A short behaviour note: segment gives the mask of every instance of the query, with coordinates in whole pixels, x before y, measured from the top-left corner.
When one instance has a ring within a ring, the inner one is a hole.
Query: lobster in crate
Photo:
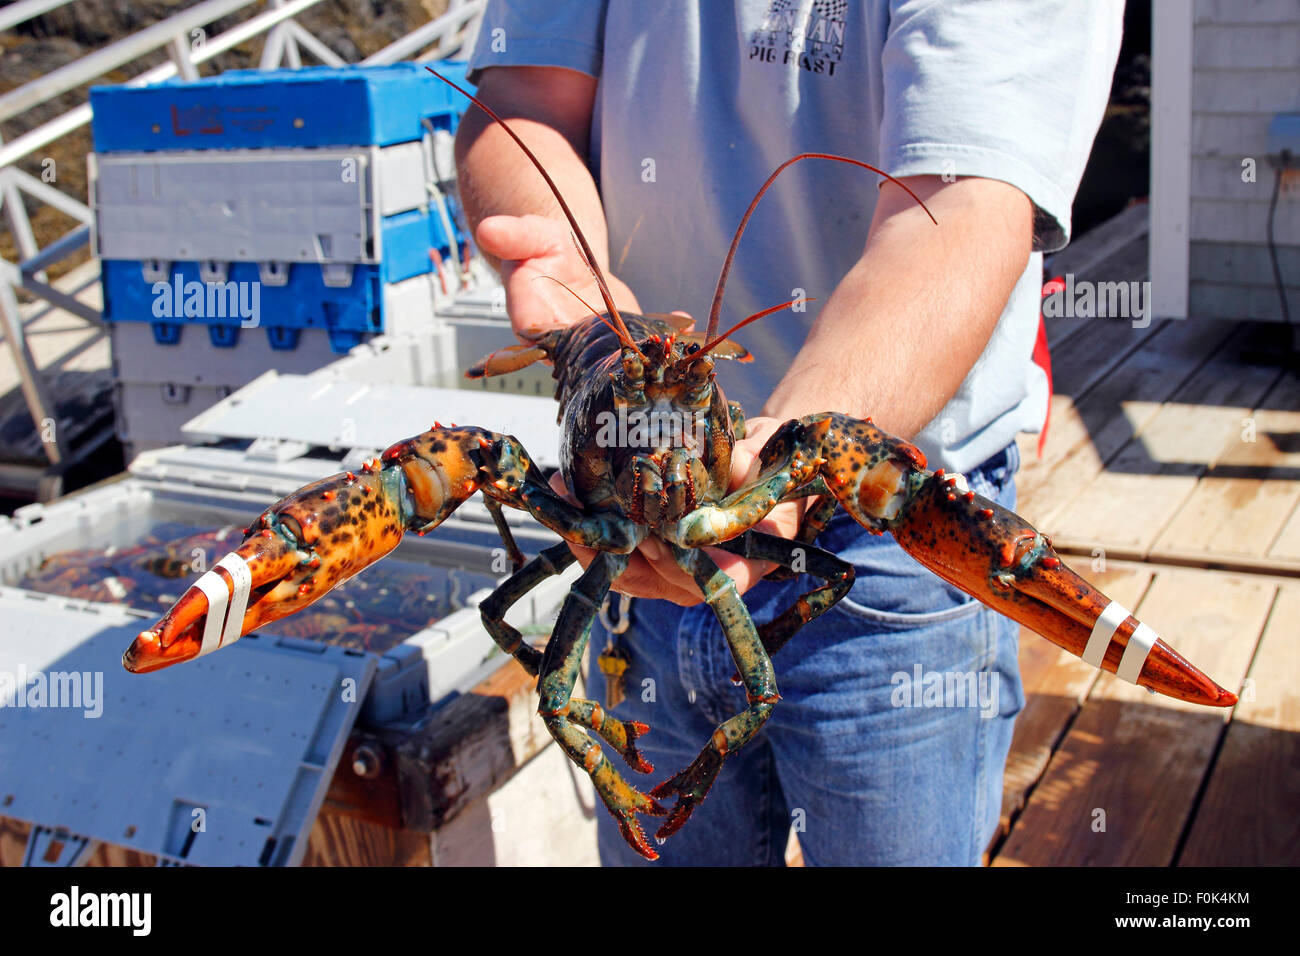
[[[677,831],[708,792],[725,760],[757,734],[779,699],[771,657],[803,626],[848,593],[854,566],[811,543],[838,506],[873,533],[890,533],[911,556],[945,580],[1094,665],[1156,692],[1210,706],[1231,706],[1237,700],[1063,563],[1046,538],[1019,516],[969,490],[962,475],[928,471],[920,450],[864,421],[830,411],[787,422],[763,445],[755,480],[728,494],[732,446],[745,427],[741,409],[726,400],[715,381],[715,359],[747,360],[749,354],[727,338],[738,328],[791,303],[761,312],[716,335],[726,275],[746,223],[763,194],[785,167],[807,158],[840,160],[883,173],[853,159],[806,153],[781,165],[758,192],[733,238],[704,334],[687,331],[689,320],[620,314],[575,218],[538,160],[491,108],[470,97],[510,134],[543,176],[558,200],[602,294],[605,313],[493,353],[467,372],[471,377],[512,372],[540,359],[553,361],[562,426],[561,473],[574,502],[553,490],[517,438],[470,426],[441,425],[395,444],[361,469],[312,483],[269,507],[250,527],[242,545],[196,582],[154,628],[140,633],[122,659],[128,671],[146,672],[201,656],[306,606],[396,548],[405,531],[430,532],[476,491],[482,494],[516,560],[516,572],[479,606],[485,627],[498,645],[539,681],[539,715],[565,753],[586,771],[629,844],[646,858],[656,858],[636,815],[667,816],[655,834],[661,841]],[[603,751],[601,740],[637,772],[652,772],[635,744],[650,728],[614,717],[597,703],[572,696],[593,618],[632,553],[647,536],[661,540],[713,609],[747,692],[748,708],[720,724],[692,764],[645,794],[629,784]],[[771,621],[756,627],[735,585],[703,548],[709,546],[778,565],[777,573],[803,570],[821,582]],[[504,619],[505,611],[541,581],[575,561],[567,541],[597,550],[597,555],[572,587],[544,651],[533,648]],[[501,505],[526,511],[565,540],[523,565],[500,513]],[[796,540],[787,540],[753,528],[778,502],[815,497]],[[601,424],[636,418],[680,426],[634,429],[611,442]],[[658,801],[677,798],[670,811]]]

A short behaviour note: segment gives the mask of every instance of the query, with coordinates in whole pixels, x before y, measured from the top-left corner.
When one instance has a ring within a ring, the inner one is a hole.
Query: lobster
[[[649,860],[657,859],[637,815],[666,816],[655,835],[661,843],[682,827],[708,792],[725,760],[757,735],[779,699],[771,657],[805,624],[834,605],[854,583],[854,566],[812,543],[838,506],[873,534],[890,533],[913,558],[951,584],[1103,670],[1159,693],[1209,706],[1230,707],[1238,699],[1185,660],[1148,627],[1073,572],[1026,519],[971,491],[962,475],[928,470],[921,450],[864,420],[831,411],[785,422],[759,452],[756,478],[728,493],[732,447],[744,433],[744,412],[726,399],[715,381],[715,359],[747,361],[748,352],[728,338],[739,328],[792,303],[764,310],[717,334],[726,277],[745,226],[763,194],[787,166],[810,157],[852,163],[896,181],[864,162],[828,154],[802,153],[779,166],[751,202],[731,242],[703,335],[675,316],[620,315],[581,229],[542,164],[495,111],[435,72],[491,116],[523,150],[554,193],[601,293],[606,311],[496,351],[466,372],[471,377],[508,373],[544,359],[553,363],[562,426],[561,473],[571,498],[555,491],[517,438],[471,426],[441,425],[395,444],[361,468],[312,483],[270,506],[248,528],[243,543],[195,583],[154,627],[139,634],[122,658],[127,671],[148,672],[207,654],[306,606],[396,548],[405,532],[430,532],[476,492],[482,494],[515,561],[515,572],[479,605],[484,627],[501,649],[538,680],[539,715],[563,751],[584,770],[630,846]],[[663,542],[712,608],[734,658],[749,706],[721,724],[691,764],[645,794],[628,783],[602,749],[601,740],[637,772],[653,771],[636,745],[649,726],[616,718],[597,702],[572,696],[593,619],[634,550],[650,535]],[[776,564],[775,575],[805,570],[817,584],[771,621],[756,626],[734,584],[704,547]],[[545,578],[561,573],[575,561],[570,542],[596,550],[596,556],[572,586],[544,649],[533,648],[503,617],[509,608]],[[502,517],[501,506],[524,510],[563,539],[524,564]],[[813,498],[794,540],[754,528],[779,502]],[[601,422],[636,418],[681,426],[635,429],[612,440]]]

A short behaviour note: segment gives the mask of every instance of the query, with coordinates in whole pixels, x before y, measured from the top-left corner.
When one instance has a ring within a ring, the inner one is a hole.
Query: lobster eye
[[[264,512],[247,527],[243,532],[246,538],[256,533],[259,528],[266,528],[270,527],[271,511]]]
[[[621,362],[624,373],[627,378],[633,381],[638,381],[642,379],[644,375],[644,368],[641,360],[632,349],[624,349]]]
[[[279,523],[282,530],[293,539],[295,545],[303,545],[303,531],[299,522],[291,516],[287,515],[283,515],[279,517]]]

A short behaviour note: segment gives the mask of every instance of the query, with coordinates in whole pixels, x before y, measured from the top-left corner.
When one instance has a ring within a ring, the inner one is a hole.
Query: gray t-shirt
[[[1064,247],[1069,237],[1071,204],[1108,97],[1122,23],[1122,0],[658,0],[491,0],[471,60],[472,71],[494,66],[559,66],[599,77],[589,162],[600,187],[609,226],[611,258],[616,270],[647,311],[687,310],[703,324],[728,244],[745,207],[775,166],[801,151],[830,152],[861,159],[897,176],[951,174],[999,179],[1020,188],[1035,204],[1035,248],[993,335],[956,395],[916,439],[935,469],[968,470],[1042,423],[1048,398],[1045,376],[1030,360],[1039,320],[1042,252]],[[784,172],[752,218],[728,282],[721,326],[797,295],[817,297],[804,313],[781,312],[748,327],[736,336],[756,357],[752,364],[719,363],[719,378],[727,395],[756,415],[802,345],[818,309],[861,254],[872,217],[879,177],[844,164],[810,159]]]

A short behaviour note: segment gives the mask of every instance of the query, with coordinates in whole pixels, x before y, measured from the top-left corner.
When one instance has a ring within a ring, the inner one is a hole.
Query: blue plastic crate
[[[206,325],[213,344],[220,347],[236,346],[241,332],[257,334],[264,329],[272,348],[295,349],[300,329],[326,329],[332,350],[342,355],[361,342],[363,335],[383,331],[381,266],[354,265],[351,284],[345,287],[326,286],[321,267],[302,263],[290,267],[288,283],[278,286],[261,283],[257,263],[230,263],[226,281],[250,289],[257,282],[257,325],[244,328],[242,314],[218,315],[207,307],[206,285],[202,315],[176,315],[176,286],[179,281],[182,314],[190,283],[202,283],[197,262],[172,262],[165,289],[144,279],[139,261],[105,260],[101,263],[105,321],[150,322],[158,344],[178,343],[185,325]],[[252,304],[251,292],[243,302]]]
[[[431,248],[449,256],[450,247],[439,216],[430,212],[414,210],[384,219],[381,263],[352,265],[352,282],[346,286],[327,286],[321,266],[313,263],[289,263],[288,282],[279,286],[262,282],[257,262],[229,262],[225,282],[235,285],[236,300],[215,292],[210,298],[197,261],[171,262],[165,288],[145,279],[139,260],[102,260],[103,320],[110,322],[150,322],[158,344],[176,344],[186,324],[206,324],[213,345],[234,348],[255,301],[258,328],[264,329],[272,348],[287,350],[297,347],[299,329],[327,329],[332,350],[343,355],[362,341],[363,336],[384,331],[383,287],[432,271]],[[202,304],[193,296],[191,282],[202,286]],[[251,283],[258,283],[254,301]]]
[[[432,249],[437,249],[445,260],[451,253],[451,245],[440,216],[433,210],[412,210],[383,219],[382,224],[382,248],[381,279],[387,283],[394,283],[433,271]],[[463,244],[464,238],[458,231],[457,242]]]
[[[387,145],[419,139],[424,133],[423,121],[428,118],[436,128],[452,130],[469,102],[418,64],[405,63],[386,66],[320,67],[273,71],[239,70],[190,82],[174,80],[143,87],[109,86],[91,88],[93,147],[98,152],[127,151]],[[464,62],[442,61],[434,68],[469,90]]]

